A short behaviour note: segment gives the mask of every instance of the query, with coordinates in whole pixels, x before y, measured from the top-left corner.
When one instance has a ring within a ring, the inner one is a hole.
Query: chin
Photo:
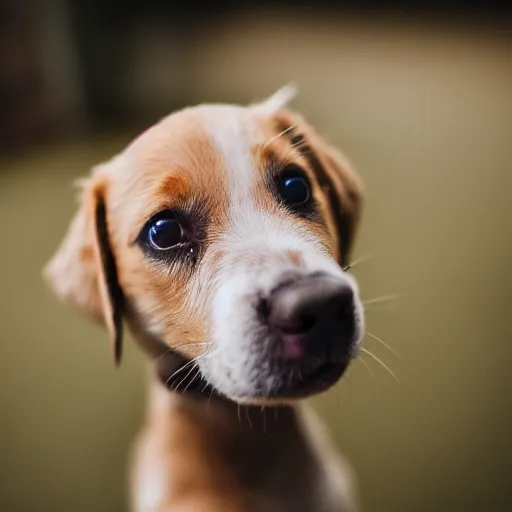
[[[221,396],[241,405],[268,406],[283,406],[325,392],[336,384],[341,378],[349,366],[350,356],[336,362],[327,361],[323,362],[298,365],[282,370],[278,373],[271,374],[260,381],[243,383],[237,386],[228,386],[224,383],[214,386]]]

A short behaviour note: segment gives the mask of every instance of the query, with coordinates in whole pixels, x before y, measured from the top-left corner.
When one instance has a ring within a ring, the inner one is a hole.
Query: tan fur
[[[159,474],[164,476],[158,508],[150,508],[146,510],[229,512],[325,512],[354,512],[357,508],[357,499],[354,492],[354,479],[348,464],[337,455],[328,441],[323,428],[310,408],[268,410],[264,412],[258,407],[238,409],[236,405],[215,400],[209,403],[184,399],[180,396],[171,395],[154,382],[148,414],[148,424],[137,441],[131,483],[133,489],[149,488],[145,479],[150,479],[161,463]]]
[[[119,313],[124,314],[138,342],[154,355],[166,356],[169,346],[189,358],[205,356],[212,329],[212,316],[208,307],[224,273],[242,257],[245,265],[263,268],[270,263],[265,254],[252,249],[239,253],[226,241],[236,220],[230,186],[236,178],[212,137],[211,125],[231,116],[241,124],[248,141],[249,160],[257,172],[249,190],[256,208],[277,224],[288,225],[315,241],[324,253],[340,260],[339,239],[328,199],[307,159],[283,132],[295,126],[318,156],[345,206],[354,230],[359,216],[361,185],[348,163],[328,147],[301,117],[271,107],[282,99],[279,95],[271,101],[242,110],[229,107],[218,111],[189,109],[173,114],[142,134],[121,154],[95,169],[83,186],[79,209],[62,244],[45,272],[57,295],[106,327],[115,344],[120,343]],[[134,511],[199,512],[342,512],[356,509],[348,472],[342,466],[309,411],[288,406],[264,413],[259,407],[241,406],[217,396],[210,400],[171,393],[152,377],[146,426],[135,447],[131,485]],[[140,231],[152,216],[165,209],[192,210],[199,207],[208,221],[197,266],[176,265],[171,268],[148,260],[137,243]],[[277,203],[265,180],[271,166],[281,168],[292,163],[299,165],[310,179],[322,222],[292,216]],[[276,262],[300,270],[307,265],[300,250],[289,249],[273,256]],[[226,131],[223,141],[237,153],[237,126],[223,125]],[[115,276],[122,296],[113,296],[109,277]],[[265,406],[280,404],[279,400],[253,400]],[[105,219],[97,218],[103,204]],[[104,240],[97,230],[104,225]],[[104,267],[110,261],[114,268]],[[116,358],[121,353],[114,347]]]
[[[274,167],[281,170],[291,164],[297,164],[307,173],[313,186],[313,193],[320,205],[324,214],[328,216],[325,194],[318,185],[312,172],[303,158],[295,148],[291,147],[285,136],[275,129],[275,120],[272,118],[259,121],[259,125],[269,142],[255,146],[252,150],[253,158],[256,163],[256,168],[261,172],[261,176],[255,184],[253,192],[256,204],[267,211],[275,211],[277,216],[276,201],[265,185],[264,170]],[[307,230],[312,232],[317,239],[323,243],[329,253],[334,253],[334,239],[329,236],[329,231],[323,226],[298,218],[296,222],[303,225]]]
[[[352,165],[345,156],[336,149],[328,145],[300,115],[283,110],[276,114],[272,120],[274,124],[274,130],[279,133],[292,127],[296,127],[296,131],[304,136],[304,140],[315,149],[315,152],[324,165],[324,168],[335,185],[344,206],[350,214],[352,232],[356,229],[359,219],[363,194],[362,184]],[[324,213],[329,220],[328,224],[331,228],[331,238],[339,243],[338,234],[332,227],[334,222],[332,213],[326,203],[325,191],[323,191],[322,205]],[[338,259],[342,256],[337,254]],[[297,148],[302,144],[298,143]]]

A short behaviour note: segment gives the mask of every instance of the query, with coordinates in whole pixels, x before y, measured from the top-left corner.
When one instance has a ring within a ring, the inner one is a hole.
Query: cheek
[[[179,349],[188,356],[196,356],[203,352],[204,347],[203,343],[207,340],[207,333],[205,316],[202,310],[190,304],[188,297],[187,284],[185,280],[181,280],[174,290],[174,281],[170,283],[168,287],[157,286],[152,298],[155,305],[153,309],[152,317],[158,321],[161,338],[172,348]]]
[[[323,252],[334,259],[336,255],[336,234],[334,228],[324,214],[322,213],[317,221],[312,221],[301,219],[296,219],[298,225],[302,228],[304,232],[308,234],[308,238],[314,240],[317,246],[321,247]]]
[[[133,258],[130,266],[122,266],[124,270],[119,272],[120,283],[128,300],[144,326],[153,335],[159,338],[171,347],[177,349],[183,348],[183,352],[187,355],[194,356],[201,351],[199,343],[205,341],[206,333],[204,315],[201,310],[189,301],[189,284],[193,278],[189,272],[181,272],[177,270],[171,274],[167,272],[163,265],[149,263],[143,258]]]

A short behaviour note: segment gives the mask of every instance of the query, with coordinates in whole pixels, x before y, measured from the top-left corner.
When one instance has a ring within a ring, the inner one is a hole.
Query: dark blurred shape
[[[182,2],[169,2],[161,0],[111,1],[63,0],[36,2],[4,0],[0,10],[0,151],[16,149],[80,126],[85,119],[91,128],[102,129],[123,124],[143,124],[161,113],[196,100],[194,93],[197,77],[193,65],[196,38],[204,29],[237,13],[269,8],[316,14],[321,13],[342,19],[351,16],[383,20],[417,19],[444,22],[455,20],[457,24],[477,23],[493,28],[507,28],[510,23],[510,11],[503,2],[470,3],[462,4],[453,0],[437,6],[430,2],[389,2],[365,1],[361,2],[309,1],[249,1],[242,3],[233,1],[213,2],[200,1]]]
[[[53,122],[51,104],[45,94],[43,75],[41,68],[41,60],[38,50],[39,35],[37,24],[28,8],[18,3],[4,4],[0,6],[0,144],[4,149],[10,145],[16,146],[32,141]]]
[[[356,2],[289,0],[267,1],[248,0],[242,3],[233,0],[214,2],[203,1],[173,2],[162,0],[140,0],[129,2],[123,0],[99,1],[75,0],[71,2],[72,22],[81,65],[84,87],[90,120],[96,125],[116,124],[138,115],[151,119],[148,109],[155,111],[167,110],[194,100],[195,74],[189,62],[194,59],[194,39],[206,28],[237,13],[271,8],[299,12],[324,13],[335,17],[357,16],[395,19],[417,17],[425,19],[444,20],[455,18],[459,24],[476,20],[479,24],[502,25],[508,21],[508,9],[500,2],[475,3],[464,5],[453,0],[437,5],[427,2],[408,2],[402,1],[386,2],[370,1]],[[167,102],[162,98],[161,89],[156,91],[152,81],[164,78],[156,61],[167,66]],[[130,82],[134,80],[140,85],[137,92]]]
[[[57,134],[77,121],[77,103],[76,99],[78,83],[74,83],[73,64],[69,56],[72,46],[68,36],[69,22],[65,9],[65,2],[43,2],[39,4],[25,1],[4,0],[0,5],[0,150],[10,152],[47,139]]]

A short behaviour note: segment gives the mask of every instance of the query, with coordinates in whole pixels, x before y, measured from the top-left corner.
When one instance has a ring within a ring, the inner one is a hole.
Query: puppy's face
[[[156,338],[187,359],[195,358],[202,377],[220,393],[238,402],[257,403],[287,400],[321,391],[336,382],[357,350],[363,331],[362,309],[355,280],[343,271],[359,213],[360,185],[352,169],[300,118],[281,109],[274,97],[267,102],[247,107],[223,106],[201,106],[175,113],[148,130],[113,160],[95,169],[84,186],[82,204],[59,251],[50,264],[47,273],[57,292],[108,326],[118,357],[120,353],[120,319],[123,314],[138,324],[138,330]]]

